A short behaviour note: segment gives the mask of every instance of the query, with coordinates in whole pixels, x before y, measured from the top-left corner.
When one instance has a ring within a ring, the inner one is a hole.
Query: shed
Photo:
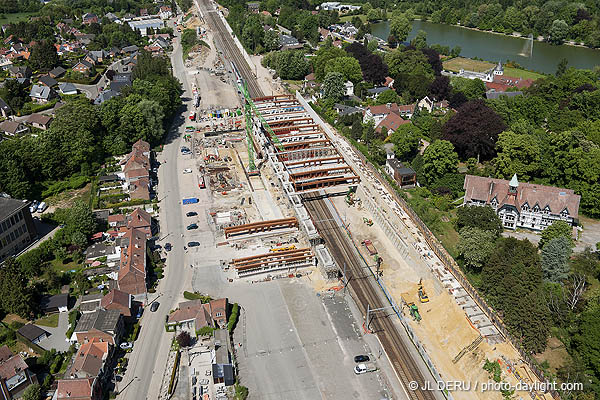
[[[40,306],[41,310],[45,313],[68,312],[68,294],[60,294],[58,295],[48,296],[44,296],[41,301]]]
[[[17,333],[24,337],[33,343],[38,344],[49,336],[48,332],[37,326],[30,323],[25,325],[18,329]]]

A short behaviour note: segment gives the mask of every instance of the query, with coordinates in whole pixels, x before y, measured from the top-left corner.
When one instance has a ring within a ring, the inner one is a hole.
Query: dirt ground
[[[554,337],[550,337],[545,351],[540,354],[535,356],[535,359],[540,363],[547,361],[550,367],[550,372],[555,373],[562,366],[568,363],[571,359],[563,343],[558,339]]]
[[[58,208],[67,208],[72,206],[76,200],[84,196],[90,192],[91,188],[91,182],[82,188],[70,190],[63,192],[51,197],[44,199],[44,200],[48,205],[48,207],[44,213],[49,213],[53,212]]]

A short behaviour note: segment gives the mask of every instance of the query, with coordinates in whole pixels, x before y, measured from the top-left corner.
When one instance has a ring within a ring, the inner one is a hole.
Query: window
[[[218,318],[223,316],[222,312],[216,312],[216,314],[215,314],[217,318]]]

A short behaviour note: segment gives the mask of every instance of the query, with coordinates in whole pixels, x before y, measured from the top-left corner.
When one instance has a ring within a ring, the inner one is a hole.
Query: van
[[[44,202],[43,201],[38,205],[37,210],[37,211],[41,213],[45,211],[48,207],[48,205]]]

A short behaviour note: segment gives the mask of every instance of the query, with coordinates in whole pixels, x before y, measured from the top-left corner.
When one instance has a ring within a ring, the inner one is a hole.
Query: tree
[[[451,82],[454,92],[461,92],[467,99],[472,100],[481,99],[484,95],[486,91],[485,85],[483,81],[479,79],[470,79],[459,77],[453,77]]]
[[[429,87],[429,93],[436,99],[440,101],[449,98],[450,92],[450,79],[446,76],[436,76],[435,80],[431,84]]]
[[[556,238],[561,237],[566,238],[569,242],[570,246],[574,245],[572,237],[572,226],[565,221],[557,220],[543,230],[540,236],[539,247],[543,249],[545,244]]]
[[[344,93],[344,79],[342,74],[338,72],[329,72],[326,76],[323,82],[323,97],[329,100],[337,101],[343,97]]]
[[[343,57],[348,54],[343,50],[333,46],[331,44],[322,46],[316,53],[315,57],[312,58],[313,65],[313,69],[315,74],[315,78],[320,81],[323,80],[326,74],[326,67],[330,60],[339,57]]]
[[[552,23],[549,33],[549,41],[553,44],[562,44],[566,38],[569,32],[569,26],[565,21],[560,19],[555,19]]]
[[[542,268],[545,279],[552,282],[559,283],[563,281],[568,277],[569,271],[569,260],[572,250],[570,240],[563,236],[560,236],[548,241],[542,248],[541,258],[542,262]]]
[[[254,52],[256,52],[259,48],[259,46],[262,47],[264,36],[264,30],[257,14],[252,14],[248,16],[244,24],[241,37],[244,44]]]
[[[400,42],[405,41],[411,29],[411,23],[405,15],[396,15],[391,17],[390,24],[390,33]]]
[[[375,102],[378,105],[398,102],[400,99],[396,92],[393,90],[386,90],[378,95]]]
[[[88,237],[95,232],[97,224],[95,217],[90,207],[84,201],[76,201],[68,213],[67,226],[68,230],[74,233],[78,232],[82,234],[86,237]]]
[[[177,335],[176,339],[180,347],[188,347],[192,344],[192,340],[191,337],[187,331],[183,331]]]
[[[455,171],[458,163],[458,155],[454,150],[454,146],[450,142],[443,140],[438,140],[429,145],[425,150],[423,156],[423,175],[427,184],[431,184],[437,179],[448,173]]]
[[[539,176],[540,172],[542,152],[538,138],[534,135],[527,133],[519,134],[509,130],[499,134],[496,146],[497,155],[493,162],[497,176],[504,179],[509,179],[516,173],[519,178],[524,181],[528,181],[533,178]]]
[[[422,134],[422,132],[419,128],[412,124],[406,124],[402,125],[390,135],[388,141],[394,144],[394,152],[396,157],[400,160],[407,161],[412,159],[417,154]]]
[[[42,393],[40,385],[36,383],[33,384],[27,387],[23,393],[22,399],[25,400],[40,400],[42,397]]]
[[[359,119],[355,119],[352,124],[351,129],[351,135],[354,140],[359,140],[362,136],[363,128],[361,123]]]
[[[411,45],[420,50],[426,48],[427,46],[427,32],[424,31],[420,29],[415,37],[411,42]]]
[[[471,157],[476,157],[485,160],[491,159],[495,154],[495,144],[499,133],[507,128],[501,117],[490,108],[481,100],[476,100],[467,103],[460,107],[457,113],[450,118],[443,128],[443,138],[451,142],[455,146],[458,153],[462,159],[467,159]]]
[[[457,249],[465,261],[467,267],[480,271],[486,261],[495,248],[495,241],[497,237],[493,231],[484,230],[474,227],[465,227],[460,230],[460,238]]]
[[[352,57],[338,57],[330,60],[325,69],[326,74],[333,72],[337,72],[341,73],[346,81],[350,81],[356,84],[362,80],[362,72],[358,60]]]
[[[0,270],[0,307],[4,312],[16,314],[24,318],[30,318],[33,310],[32,309],[33,300],[31,291],[27,286],[27,280],[20,268],[20,264],[14,258],[10,258],[5,261],[3,266]]]
[[[299,51],[289,50],[282,51],[274,52],[263,57],[263,65],[273,69],[277,72],[278,76],[284,79],[301,80],[308,74],[310,66],[303,53]]]
[[[548,336],[547,309],[541,292],[542,272],[537,250],[528,240],[518,240],[514,238],[500,238],[488,260],[484,265],[482,271],[482,289],[489,303],[497,309],[502,315],[505,323],[516,338],[520,340],[524,348],[528,351],[539,352],[544,350]]]
[[[265,32],[264,39],[264,46],[266,51],[274,51],[278,49],[279,49],[280,45],[279,38],[277,31],[273,30],[269,30]]]
[[[390,34],[387,39],[387,40],[389,47],[393,49],[397,47],[398,45],[398,39],[392,34]]]
[[[42,40],[35,43],[31,50],[31,54],[28,60],[33,70],[47,71],[53,68],[59,64],[59,58],[57,54],[57,51],[52,42],[48,40]]]
[[[584,362],[585,366],[597,376],[600,372],[600,343],[597,339],[600,335],[600,306],[586,311],[581,314],[578,328],[576,333],[573,338],[573,347]]]
[[[563,75],[566,71],[568,66],[568,59],[562,57],[557,66],[556,76],[559,77]]]
[[[86,235],[81,232],[77,231],[72,234],[71,239],[71,243],[76,246],[80,249],[84,250],[86,248],[88,241]]]
[[[482,230],[492,232],[495,238],[499,237],[503,230],[501,221],[494,210],[489,206],[464,206],[457,209],[457,226],[459,231],[466,227],[476,228]]]

